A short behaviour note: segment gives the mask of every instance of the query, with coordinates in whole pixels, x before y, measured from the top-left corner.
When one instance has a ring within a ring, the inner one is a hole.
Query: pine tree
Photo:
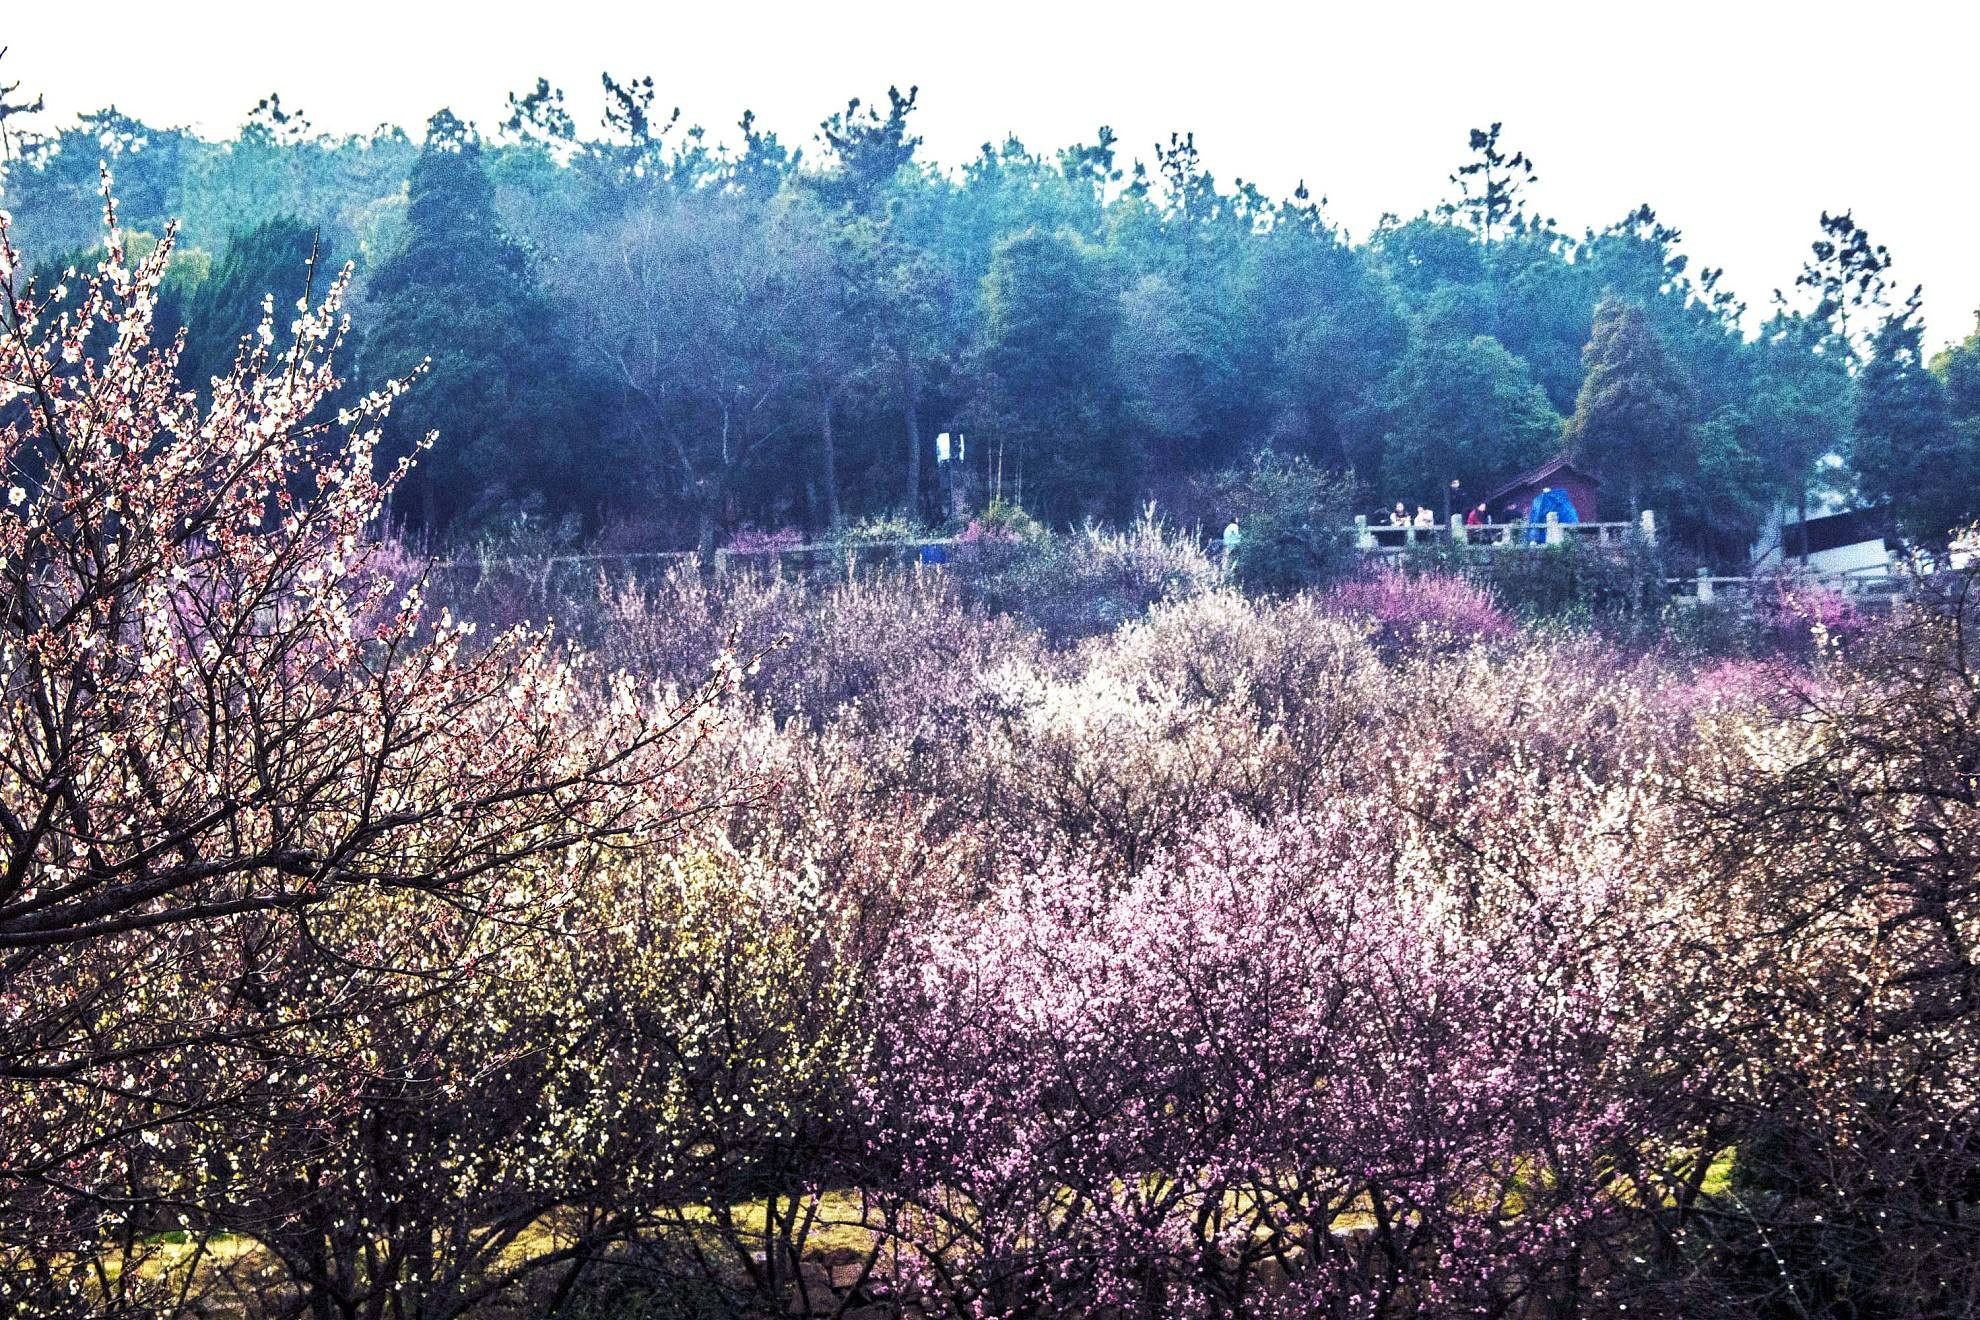
[[[1595,310],[1590,341],[1583,352],[1584,379],[1564,434],[1571,457],[1626,490],[1632,519],[1641,511],[1645,494],[1657,483],[1685,470],[1686,424],[1693,391],[1638,306],[1612,297],[1604,299]]]
[[[1891,257],[1887,249],[1871,240],[1868,230],[1854,220],[1852,211],[1833,214],[1824,211],[1819,219],[1823,237],[1811,245],[1812,260],[1806,260],[1795,284],[1813,292],[1817,300],[1811,315],[1839,338],[1846,353],[1853,355],[1859,351],[1857,340],[1868,317],[1885,306]]]
[[[1974,453],[1955,428],[1944,385],[1924,366],[1920,294],[1916,289],[1903,306],[1888,312],[1870,341],[1869,352],[1857,377],[1857,395],[1850,463],[1863,497],[1891,509],[1907,536],[1922,544],[1938,546],[1980,510],[1973,488],[1977,473]]]
[[[1471,128],[1468,139],[1473,158],[1449,176],[1449,181],[1460,189],[1460,201],[1445,204],[1445,214],[1463,213],[1486,246],[1492,243],[1495,230],[1519,229],[1524,219],[1523,189],[1539,181],[1534,164],[1521,151],[1508,155],[1498,147],[1502,124],[1495,121],[1488,130]]]
[[[315,228],[291,217],[278,217],[234,236],[222,260],[188,300],[184,310],[187,340],[180,362],[180,375],[190,388],[205,389],[211,377],[227,373],[243,339],[261,320],[264,298],[272,298],[278,310],[292,307],[304,293],[313,252],[318,272],[334,269],[328,253],[320,251]]]
[[[421,462],[409,484],[426,525],[436,528],[524,489],[542,491],[553,507],[574,507],[606,477],[572,442],[586,430],[572,423],[572,372],[552,330],[550,307],[537,288],[526,252],[503,231],[475,132],[445,110],[430,120],[426,143],[409,179],[405,242],[377,270],[371,282],[374,329],[365,341],[361,366],[370,384],[407,375],[430,357],[428,376],[402,401],[387,432],[386,459],[405,453],[429,431],[440,431],[441,441]]]

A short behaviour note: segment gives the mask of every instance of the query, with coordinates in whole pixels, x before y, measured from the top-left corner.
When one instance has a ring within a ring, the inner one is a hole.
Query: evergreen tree
[[[1850,464],[1863,497],[1892,510],[1906,536],[1922,545],[1943,546],[1948,536],[1980,514],[1980,494],[1973,486],[1980,473],[1973,450],[1955,428],[1945,388],[1923,362],[1919,291],[1915,290],[1902,307],[1891,310],[1880,323],[1858,376]]]
[[[1445,205],[1446,214],[1464,214],[1485,245],[1491,245],[1495,233],[1521,227],[1525,221],[1523,194],[1526,187],[1539,181],[1534,164],[1521,152],[1505,153],[1498,144],[1503,124],[1494,121],[1488,130],[1471,129],[1468,137],[1472,158],[1448,178],[1460,190],[1460,200]]]
[[[1442,314],[1420,320],[1410,345],[1384,388],[1383,405],[1387,419],[1378,462],[1363,457],[1358,470],[1381,474],[1383,503],[1396,500],[1439,508],[1453,479],[1466,491],[1479,491],[1548,457],[1559,445],[1561,418],[1523,362],[1490,335],[1472,332],[1472,318],[1447,303]]]
[[[1810,494],[1818,482],[1821,464],[1847,447],[1852,387],[1846,355],[1838,350],[1841,342],[1817,318],[1782,312],[1770,322],[1755,348],[1756,359],[1747,399],[1739,409],[1746,422],[1739,439],[1765,472],[1765,485],[1774,501],[1797,511],[1799,522],[1807,523]],[[1789,544],[1784,551],[1806,555],[1806,547]]]
[[[984,324],[978,364],[982,381],[979,433],[1002,440],[1003,487],[1010,494],[1022,486],[1029,503],[1055,522],[1088,513],[1124,514],[1131,511],[1145,455],[1120,429],[1113,363],[1121,312],[1116,277],[1102,253],[1069,232],[1046,233],[1034,228],[998,243],[984,287]],[[994,462],[993,453],[980,444],[972,452]]]
[[[1612,487],[1625,490],[1632,519],[1642,510],[1644,496],[1662,482],[1696,470],[1686,453],[1686,424],[1693,392],[1639,306],[1612,297],[1604,299],[1595,310],[1590,341],[1584,351],[1585,378],[1564,434],[1572,457],[1599,473]]]
[[[1852,354],[1858,351],[1863,324],[1885,306],[1891,258],[1886,248],[1872,241],[1867,230],[1855,221],[1850,211],[1834,214],[1824,211],[1819,221],[1823,236],[1811,245],[1812,260],[1806,260],[1795,284],[1812,292],[1816,299],[1812,314],[1815,320],[1825,324]]]
[[[902,507],[911,516],[920,516],[924,462],[929,456],[923,421],[939,379],[953,367],[958,346],[954,330],[958,294],[952,272],[935,253],[911,240],[897,213],[884,219],[863,216],[846,221],[835,236],[848,325],[857,352],[865,364],[855,384],[862,403],[883,417],[898,418],[905,441],[905,475],[901,476],[899,440],[883,438],[867,452],[875,492],[883,501],[898,490]]]
[[[1302,188],[1268,231],[1249,244],[1246,265],[1233,276],[1234,298],[1248,313],[1235,319],[1236,364],[1261,413],[1252,430],[1281,453],[1299,455],[1334,471],[1350,466],[1349,452],[1375,394],[1408,343],[1408,328],[1395,294],[1366,253],[1355,250],[1324,218]]]
[[[1946,348],[1934,357],[1930,368],[1946,391],[1948,406],[1956,426],[1967,444],[1980,453],[1980,316],[1976,316],[1976,328],[1964,341]]]
[[[1761,456],[1765,439],[1778,419],[1768,415],[1764,403],[1751,408],[1726,407],[1719,409],[1693,430],[1697,464],[1696,481],[1685,483],[1684,498],[1659,515],[1663,526],[1717,563],[1744,562],[1767,515],[1780,507],[1780,481]],[[1797,547],[1791,542],[1784,551],[1793,554]]]
[[[523,249],[506,234],[497,214],[480,142],[470,127],[443,110],[429,122],[427,140],[409,178],[404,244],[380,265],[370,283],[372,328],[363,345],[361,372],[372,384],[407,375],[430,359],[427,377],[398,404],[387,433],[386,462],[410,450],[430,431],[440,432],[440,443],[422,459],[408,486],[426,526],[437,528],[526,492],[540,492],[554,510],[577,508],[612,479],[582,439],[588,433],[573,417],[573,374]]]
[[[1406,297],[1420,298],[1447,284],[1472,285],[1484,283],[1485,267],[1477,235],[1466,228],[1421,215],[1404,223],[1388,216],[1373,237],[1372,246],[1389,278]]]
[[[836,113],[820,124],[820,136],[829,154],[832,168],[819,182],[829,204],[869,214],[879,206],[897,175],[910,164],[922,139],[909,131],[909,121],[916,107],[918,88],[912,87],[903,95],[896,86],[888,89],[889,107],[885,115],[854,97],[843,112]]]
[[[204,390],[212,377],[223,375],[230,369],[243,336],[250,334],[262,319],[264,299],[271,299],[277,312],[276,329],[278,334],[287,321],[286,313],[304,294],[314,256],[319,292],[324,272],[334,269],[329,252],[320,250],[315,229],[290,216],[266,221],[234,237],[222,259],[188,299],[184,312],[187,337],[180,363],[180,377],[192,388]]]
[[[1114,367],[1123,392],[1127,418],[1145,437],[1155,458],[1177,468],[1197,466],[1205,449],[1216,442],[1218,405],[1227,401],[1237,376],[1227,321],[1201,305],[1167,275],[1150,272],[1123,290],[1121,332],[1117,338]]]

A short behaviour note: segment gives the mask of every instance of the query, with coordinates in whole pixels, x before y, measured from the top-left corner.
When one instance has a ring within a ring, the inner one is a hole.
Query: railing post
[[[1405,524],[1405,547],[1413,547],[1416,542],[1416,525],[1413,519]]]
[[[1364,551],[1376,548],[1376,539],[1368,529],[1368,520],[1366,515],[1355,515],[1355,535],[1357,548]]]
[[[1449,521],[1451,542],[1455,545],[1468,543],[1468,532],[1462,516],[1457,514],[1452,514]]]
[[[1557,513],[1550,511],[1546,516],[1546,522],[1545,543],[1550,546],[1561,544],[1564,538],[1564,532]]]
[[[1700,604],[1711,604],[1714,599],[1714,586],[1709,569],[1701,566],[1697,571],[1698,582],[1697,589],[1697,598]]]
[[[1653,511],[1649,509],[1643,509],[1640,515],[1640,525],[1642,537],[1646,544],[1652,546],[1656,545],[1656,519]]]

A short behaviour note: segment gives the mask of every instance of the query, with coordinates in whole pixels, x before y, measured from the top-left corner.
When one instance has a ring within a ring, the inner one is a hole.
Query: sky
[[[1351,232],[1364,235],[1387,210],[1410,216],[1446,197],[1470,127],[1504,122],[1502,141],[1538,163],[1533,206],[1573,230],[1602,226],[1646,200],[1683,233],[1694,266],[1724,266],[1727,284],[1758,310],[1796,275],[1823,210],[1849,209],[1895,257],[1894,279],[1924,285],[1930,344],[1966,336],[1980,307],[1980,154],[1972,151],[1972,54],[1980,48],[1980,7],[1969,0],[1871,3],[1667,0],[1663,3],[1265,3],[908,2],[629,4],[341,0],[335,6],[102,0],[86,9],[0,0],[0,78],[46,96],[52,121],[112,103],[143,120],[227,136],[270,90],[328,132],[361,132],[388,121],[415,129],[442,104],[490,128],[503,117],[506,94],[543,76],[566,88],[580,122],[597,118],[599,72],[654,76],[661,98],[722,137],[747,107],[788,141],[809,142],[820,119],[854,95],[884,104],[888,84],[919,85],[924,156],[954,166],[1008,132],[1045,151],[1115,128],[1127,153],[1144,157],[1173,131],[1190,131],[1220,182],[1241,176],[1280,196],[1304,180]]]

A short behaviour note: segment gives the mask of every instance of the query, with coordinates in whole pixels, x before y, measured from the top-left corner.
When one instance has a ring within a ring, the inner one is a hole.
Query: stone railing
[[[1462,517],[1454,514],[1447,524],[1385,524],[1357,515],[1352,531],[1357,549],[1370,554],[1399,554],[1414,546],[1440,543],[1497,547],[1557,546],[1572,539],[1604,546],[1619,545],[1634,536],[1650,546],[1657,543],[1657,527],[1654,512],[1646,509],[1635,521],[1562,523],[1556,514],[1549,513],[1544,521],[1466,525]]]

